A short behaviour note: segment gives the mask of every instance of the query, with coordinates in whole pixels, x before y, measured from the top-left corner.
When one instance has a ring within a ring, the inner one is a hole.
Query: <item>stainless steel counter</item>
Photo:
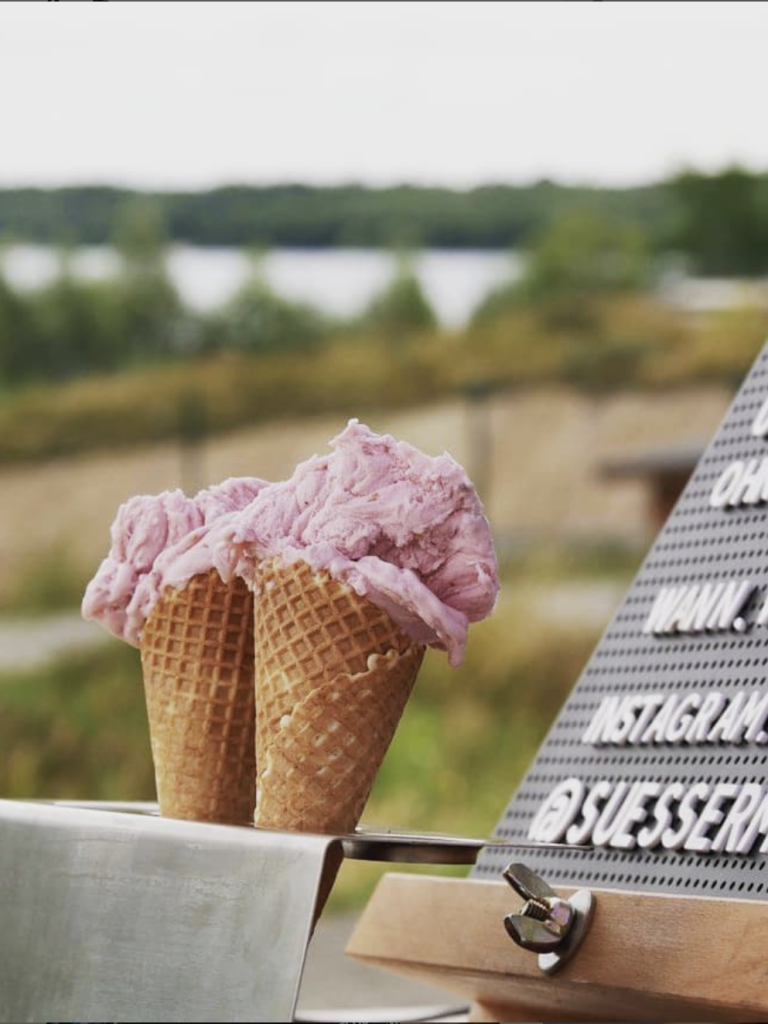
[[[334,837],[262,832],[246,827],[228,827],[170,820],[145,813],[0,800],[0,1019],[6,1021],[84,1020],[163,1021],[291,1021],[323,872],[337,841]]]

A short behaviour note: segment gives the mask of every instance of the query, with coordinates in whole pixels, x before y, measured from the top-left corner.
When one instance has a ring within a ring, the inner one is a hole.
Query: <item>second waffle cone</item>
[[[326,573],[315,573],[302,561],[288,567],[276,560],[260,564],[255,592],[255,620],[258,792],[255,824],[264,827],[304,831],[346,833],[355,830],[378,769],[394,734],[422,661],[424,649],[410,640],[384,611]]]

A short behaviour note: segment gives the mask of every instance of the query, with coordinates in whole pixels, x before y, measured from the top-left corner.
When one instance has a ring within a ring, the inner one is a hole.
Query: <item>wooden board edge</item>
[[[505,882],[390,874],[381,879],[349,942],[347,952],[351,957],[452,989],[467,998],[496,1007],[522,1005],[538,1012],[552,1010],[560,1022],[564,1010],[591,1012],[592,1019],[621,1020],[630,1005],[629,1020],[667,1020],[758,1021],[768,1019],[768,990],[765,985],[764,949],[768,948],[768,903],[751,901],[593,890],[597,903],[594,923],[581,949],[559,975],[547,978],[539,970],[536,956],[514,946],[503,927],[503,917],[521,903]]]

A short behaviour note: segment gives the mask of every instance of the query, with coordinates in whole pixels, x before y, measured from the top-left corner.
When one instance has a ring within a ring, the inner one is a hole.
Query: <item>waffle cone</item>
[[[423,657],[423,647],[413,643],[384,611],[326,573],[315,574],[304,562],[287,567],[275,561],[261,564],[255,594],[256,620],[256,670],[258,794],[255,823],[263,827],[303,831],[347,833],[355,828],[409,696]]]
[[[167,589],[151,611],[139,640],[160,812],[167,817],[227,823],[245,823],[252,819],[255,796],[253,644],[253,596],[240,579],[225,585],[215,571],[194,576],[182,590]]]

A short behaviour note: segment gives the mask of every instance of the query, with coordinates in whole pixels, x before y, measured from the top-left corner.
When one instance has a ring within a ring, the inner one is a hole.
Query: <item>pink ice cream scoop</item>
[[[221,483],[200,491],[193,500],[195,504],[202,514],[205,525],[210,525],[223,515],[240,510],[248,505],[267,484],[266,481],[253,477],[237,477],[227,479]]]
[[[304,559],[315,571],[326,570],[384,609],[414,640],[447,650],[452,665],[462,662],[468,624],[490,614],[498,591],[498,570],[491,533],[480,499],[462,467],[447,454],[433,458],[387,435],[378,435],[354,419],[332,443],[333,454],[314,457],[298,466],[290,480],[265,487],[245,509],[221,521],[213,546],[214,563],[225,580],[236,574],[254,584],[256,564],[261,558],[280,555],[287,564]]]
[[[86,589],[82,605],[82,614],[87,619],[93,619],[114,635],[137,646],[141,630],[153,603],[159,596],[164,584],[160,579],[160,589],[154,588],[151,595],[147,592],[147,584],[160,557],[182,545],[189,545],[191,538],[200,539],[218,519],[245,507],[267,483],[256,478],[232,478],[200,492],[190,499],[179,489],[155,495],[142,495],[131,498],[120,507],[111,528],[111,549]],[[199,557],[194,564],[201,566],[185,576],[177,572],[180,587],[196,573],[212,568],[211,560],[206,566]]]

